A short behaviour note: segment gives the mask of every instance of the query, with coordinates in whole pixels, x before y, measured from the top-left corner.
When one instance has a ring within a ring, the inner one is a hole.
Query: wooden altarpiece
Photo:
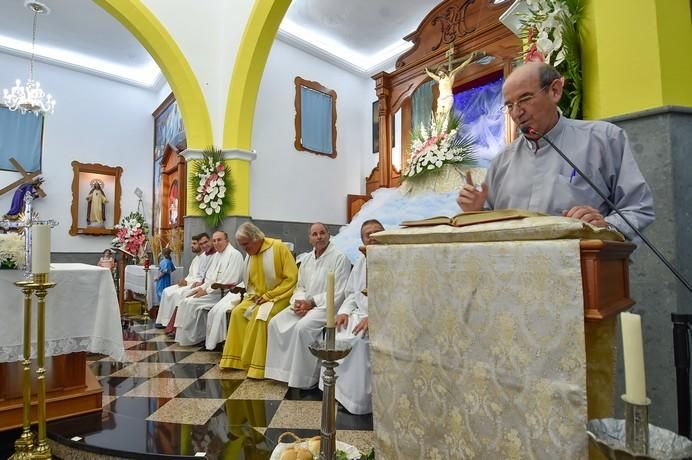
[[[454,87],[472,85],[474,81],[482,80],[494,75],[508,75],[521,50],[521,41],[498,20],[513,1],[481,0],[446,0],[434,8],[423,20],[415,31],[404,38],[414,44],[413,48],[398,58],[393,72],[380,72],[372,77],[376,82],[376,92],[379,102],[379,162],[366,181],[366,196],[349,195],[348,200],[349,219],[377,187],[398,187],[401,172],[392,165],[392,116],[401,109],[401,134],[402,164],[406,163],[410,141],[410,129],[412,112],[411,96],[418,87],[430,79],[425,72],[425,68],[431,69],[447,63],[451,47],[456,66],[460,58],[474,51],[483,51],[495,59],[487,65],[470,65],[456,77]],[[510,124],[506,123],[508,141],[510,138]]]
[[[162,184],[161,191],[162,195],[159,199],[161,204],[161,230],[164,236],[166,231],[183,227],[183,216],[185,215],[186,191],[186,163],[184,157],[180,155],[177,148],[167,143],[161,163],[162,162],[161,176]]]

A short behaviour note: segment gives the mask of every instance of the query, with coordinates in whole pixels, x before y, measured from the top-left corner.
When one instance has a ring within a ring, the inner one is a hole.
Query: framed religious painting
[[[180,198],[184,189],[184,179],[175,181],[169,176],[181,176],[177,170],[175,174],[170,170],[173,163],[179,164],[181,160],[184,169],[184,162],[183,158],[178,159],[178,154],[187,148],[186,135],[181,114],[173,93],[171,93],[152,114],[154,122],[153,170],[152,193],[152,235],[182,223],[182,217],[185,211],[180,207],[185,204]],[[174,182],[175,182],[175,190],[171,190]]]
[[[114,226],[120,222],[121,209],[120,205],[121,195],[121,185],[120,181],[123,171],[122,167],[112,167],[99,164],[88,164],[74,161],[71,163],[73,170],[72,195],[71,213],[72,223],[69,231],[70,235],[109,235],[117,233]]]

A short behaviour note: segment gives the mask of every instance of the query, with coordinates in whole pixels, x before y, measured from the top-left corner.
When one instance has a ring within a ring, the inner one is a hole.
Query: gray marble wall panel
[[[676,267],[689,278],[692,273],[692,108],[663,107],[656,109],[618,117],[609,120],[624,128],[627,133],[636,159],[653,192],[655,202],[656,220],[644,233]],[[637,303],[632,310],[643,316],[648,395],[652,400],[651,423],[672,430],[677,430],[677,405],[673,356],[671,312],[692,313],[692,297],[650,250],[642,245],[635,253],[630,271],[631,293]],[[618,339],[618,381],[615,397],[618,417],[622,417],[622,405],[618,396],[624,392],[621,345]]]

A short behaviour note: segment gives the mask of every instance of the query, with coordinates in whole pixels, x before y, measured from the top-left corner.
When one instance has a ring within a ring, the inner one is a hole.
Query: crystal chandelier
[[[34,12],[33,22],[32,49],[29,68],[29,77],[25,86],[22,86],[21,80],[17,79],[14,87],[11,90],[3,89],[3,103],[12,111],[18,110],[23,114],[28,112],[33,113],[37,116],[40,114],[53,113],[56,102],[52,96],[44,92],[39,82],[34,80],[33,73],[35,54],[35,46],[37,31],[37,18],[39,14],[47,14],[51,11],[45,4],[31,0],[26,0],[24,5]]]

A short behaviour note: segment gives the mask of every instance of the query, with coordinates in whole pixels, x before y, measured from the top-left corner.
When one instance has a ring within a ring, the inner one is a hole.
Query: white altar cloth
[[[125,268],[125,275],[124,288],[138,294],[145,294],[145,274],[144,267],[140,265],[127,265]],[[155,295],[155,283],[154,279],[158,274],[158,265],[151,265],[147,278],[148,284],[146,291],[147,299],[147,305],[151,307],[158,304],[158,300]],[[171,273],[171,285],[176,284],[180,279],[184,277],[184,267],[176,266],[176,270]]]
[[[117,360],[123,360],[124,348],[117,296],[110,270],[90,265],[73,263],[65,264],[56,263],[51,265],[49,280],[57,283],[55,287],[48,290],[46,301],[46,356],[52,356],[85,351],[108,355]],[[0,314],[3,319],[0,323],[0,362],[15,362],[21,360],[23,336],[23,292],[12,283],[23,279],[24,272],[16,270],[0,270]],[[31,355],[35,355],[36,316],[37,300],[34,295],[33,299],[32,328],[33,345]]]

